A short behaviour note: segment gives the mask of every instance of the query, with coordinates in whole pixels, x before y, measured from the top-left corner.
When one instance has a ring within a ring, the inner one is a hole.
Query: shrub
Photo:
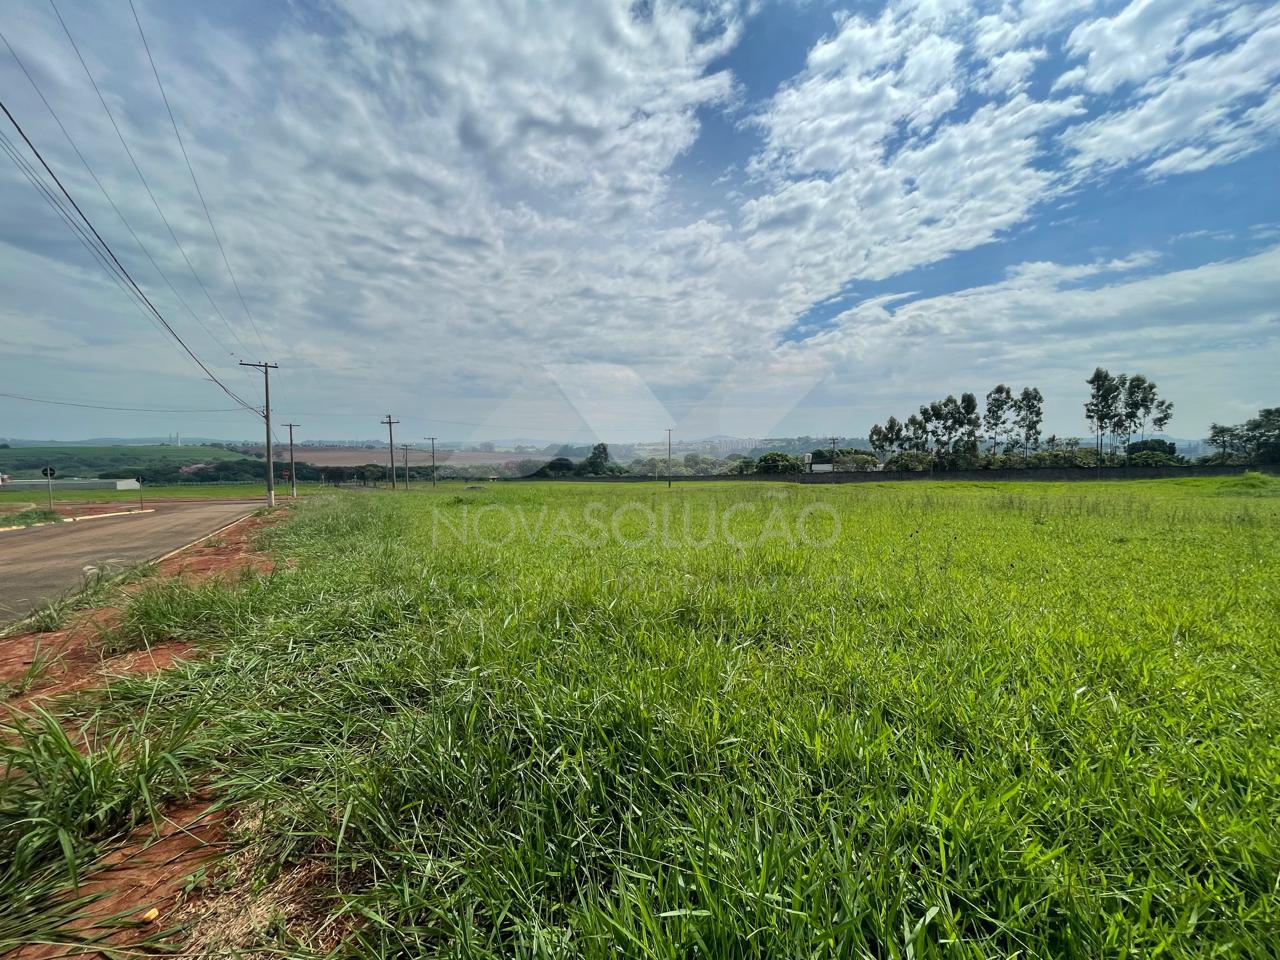
[[[923,472],[932,468],[934,463],[933,457],[930,453],[922,451],[900,451],[889,458],[885,465],[886,470],[909,472]]]

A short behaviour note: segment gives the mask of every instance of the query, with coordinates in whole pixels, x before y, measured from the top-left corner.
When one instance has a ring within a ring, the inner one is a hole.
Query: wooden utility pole
[[[836,470],[836,446],[838,438],[834,436],[830,438],[831,446],[831,471],[833,474]]]
[[[294,423],[288,423],[284,425],[289,428],[289,457],[290,469],[291,497],[296,500],[297,494],[296,472],[294,457],[294,440],[293,429],[301,425]]]
[[[403,457],[404,479],[404,486],[407,492],[409,484],[409,455],[410,445],[406,444],[401,445]]]
[[[400,421],[392,419],[391,415],[388,413],[381,423],[387,426],[388,430],[389,445],[388,449],[389,461],[389,470],[392,489],[396,489],[396,484],[394,454],[393,425],[398,424]]]
[[[437,437],[424,437],[431,442],[431,478],[433,489],[436,485],[436,466],[435,443]]]
[[[265,425],[266,449],[266,465],[267,503],[268,507],[275,507],[275,490],[273,468],[273,457],[269,381],[269,370],[278,368],[278,364],[266,362],[257,363],[241,361],[239,365],[261,369],[264,376],[264,403],[263,414]]]

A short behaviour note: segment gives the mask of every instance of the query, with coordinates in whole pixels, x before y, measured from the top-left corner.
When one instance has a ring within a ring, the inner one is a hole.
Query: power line
[[[50,190],[33,166],[20,153],[6,135],[0,133],[0,146],[31,184],[71,231],[78,241],[103,268],[111,279],[152,324],[163,333],[163,329],[146,310],[136,293],[127,285],[122,275],[94,243],[84,228],[77,222],[57,195]]]
[[[122,212],[80,149],[16,51],[1,31],[0,38],[61,131],[68,143],[115,213],[132,237],[139,248],[179,302],[208,336],[228,355],[237,358],[236,354],[225,345],[201,319],[171,281]]]
[[[204,282],[200,277],[158,202],[118,125],[115,118],[67,25],[56,5],[55,0],[48,0],[80,63],[113,127],[135,171],[161,219],[164,223],[175,245],[179,250],[193,277],[201,288],[214,311],[222,321],[233,338],[243,351],[247,353],[247,349],[216,304]]]
[[[250,312],[211,216],[210,212],[179,131],[173,111],[162,83],[152,54],[133,2],[129,0],[131,10],[155,78],[188,170],[215,240],[242,307],[261,346],[266,350],[266,346],[257,325]]]
[[[35,397],[0,391],[0,397],[38,403],[81,408],[116,411],[182,414],[239,412],[241,408],[172,408],[140,407],[109,405],[91,402],[70,401]]]
[[[132,277],[57,176],[5,104],[0,100],[0,108],[64,196],[127,281],[168,333],[181,345],[183,349],[208,377],[227,395],[243,407],[256,413],[255,409],[224,384],[195,353],[163,316]]]

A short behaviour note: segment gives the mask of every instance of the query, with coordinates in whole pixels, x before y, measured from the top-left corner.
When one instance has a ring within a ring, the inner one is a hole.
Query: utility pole
[[[431,478],[433,489],[436,485],[436,466],[435,443],[437,437],[424,437],[431,442]]]
[[[264,408],[263,413],[265,425],[266,443],[266,463],[267,503],[268,507],[275,507],[275,491],[273,469],[272,433],[271,426],[269,380],[269,370],[278,368],[278,364],[266,362],[258,363],[240,361],[239,365],[257,368],[263,370],[264,380]]]
[[[293,429],[301,425],[293,423],[288,423],[284,425],[289,428],[289,458],[290,468],[291,498],[296,499],[297,495],[296,472],[294,458],[294,440]]]
[[[672,485],[671,465],[672,455],[672,428],[667,428],[668,440],[667,473],[667,481],[669,490]]]
[[[409,483],[409,455],[410,445],[402,443],[401,447],[403,454],[404,478],[404,487],[407,492]]]
[[[389,412],[380,423],[386,425],[388,429],[389,445],[388,449],[389,455],[390,481],[391,479],[392,490],[396,489],[396,482],[394,456],[393,425],[397,424],[401,421],[391,419]]]
[[[836,470],[836,445],[838,438],[834,436],[830,438],[831,446],[831,471],[833,475]]]

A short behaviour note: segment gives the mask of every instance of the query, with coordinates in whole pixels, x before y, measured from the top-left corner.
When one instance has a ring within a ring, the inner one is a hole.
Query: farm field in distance
[[[150,933],[179,951],[218,948],[281,956],[1070,958],[1278,956],[1280,945],[1280,480],[1252,474],[1224,479],[1065,484],[926,482],[816,486],[777,483],[448,485],[395,494],[318,492],[262,533],[261,546],[288,563],[228,581],[156,580],[130,596],[109,636],[114,649],[139,649],[172,639],[194,644],[190,661],[15,717],[0,741],[0,945],[56,937],[70,905],[55,896],[158,810],[211,797],[224,807],[229,856],[200,866],[178,911]]]
[[[300,446],[295,451],[296,460],[318,466],[362,466],[368,464],[385,465],[387,461],[387,451],[384,445],[376,448],[321,446]],[[436,462],[440,467],[446,464],[459,465],[499,464],[540,457],[538,453],[501,451],[456,450],[440,448],[436,453]],[[414,466],[423,466],[431,463],[430,447],[419,442],[409,453],[409,463]],[[397,450],[396,463],[398,467],[402,462],[403,451]]]

